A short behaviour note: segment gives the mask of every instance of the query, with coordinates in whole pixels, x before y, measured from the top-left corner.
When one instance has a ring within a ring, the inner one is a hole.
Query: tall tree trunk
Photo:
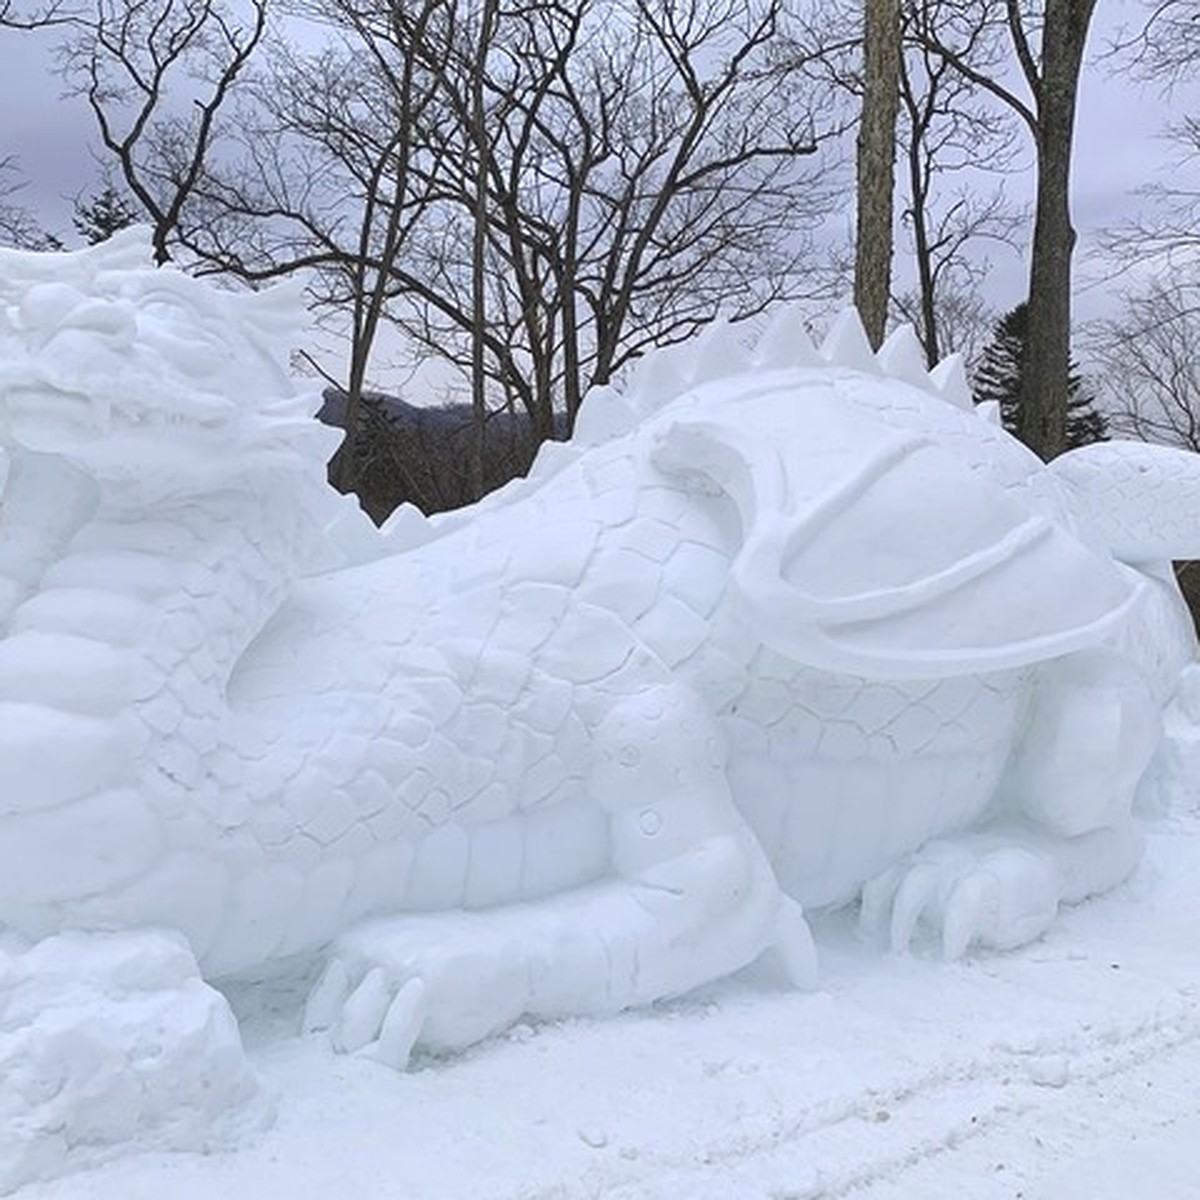
[[[893,204],[896,124],[899,102],[900,25],[898,0],[864,0],[864,86],[861,118],[857,141],[857,215],[854,300],[873,348],[878,348],[884,337],[889,299],[893,248]]]
[[[934,266],[929,234],[928,177],[922,168],[926,127],[913,97],[901,62],[901,83],[905,89],[905,102],[908,108],[909,138],[906,148],[911,204],[907,215],[911,218],[915,263],[917,268],[920,310],[920,339],[927,363],[931,369],[940,359]]]
[[[468,488],[471,501],[478,501],[484,495],[484,461],[487,413],[486,402],[485,349],[486,307],[486,254],[488,230],[488,141],[487,112],[484,89],[487,61],[493,38],[498,6],[496,0],[484,0],[481,15],[475,68],[471,80],[471,105],[472,137],[476,158],[472,256],[472,352],[471,389],[473,421],[468,464]]]
[[[897,68],[898,100],[905,113],[908,134],[904,147],[904,155],[909,181],[910,205],[905,215],[911,222],[915,264],[917,269],[920,313],[919,337],[928,367],[933,368],[940,359],[937,313],[936,278],[930,234],[929,198],[931,185],[932,165],[926,143],[936,95],[931,85],[930,93],[919,99],[915,91],[905,55],[902,26]]]
[[[1037,150],[1038,178],[1028,306],[1029,334],[1022,359],[1018,430],[1021,440],[1047,461],[1065,449],[1070,367],[1071,299],[1071,265],[1075,236],[1070,213],[1069,188],[1075,116],[1082,58],[1095,0],[1046,0],[1042,45],[1042,65],[1037,106]]]

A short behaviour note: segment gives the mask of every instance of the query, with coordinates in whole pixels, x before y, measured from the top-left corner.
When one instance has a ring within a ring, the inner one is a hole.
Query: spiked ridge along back
[[[834,320],[818,349],[809,336],[806,319],[800,305],[779,305],[751,349],[742,326],[725,320],[712,323],[694,339],[651,351],[638,363],[624,391],[608,386],[592,390],[584,401],[573,441],[580,447],[594,445],[631,431],[639,423],[699,386],[750,373],[799,368],[827,368],[854,371],[877,378],[893,379],[923,391],[967,412],[974,409],[961,355],[952,353],[931,371],[926,370],[923,352],[911,325],[896,328],[877,353],[872,351],[856,309],[845,307]]]
[[[988,415],[975,409],[961,354],[951,354],[930,371],[926,369],[923,351],[911,325],[897,327],[876,354],[872,351],[856,309],[847,306],[835,317],[819,347],[812,340],[803,307],[795,303],[777,305],[756,339],[749,324],[718,320],[689,340],[651,350],[636,363],[624,386],[604,385],[592,389],[584,399],[570,442],[547,441],[541,445],[527,476],[513,480],[471,506],[426,517],[410,505],[401,506],[382,528],[388,551],[400,551],[461,528],[478,515],[528,498],[580,458],[587,450],[628,435],[695,390],[725,381],[733,388],[770,373],[793,370],[834,373],[843,378],[853,374],[882,384],[892,380],[939,400],[961,413],[978,418],[981,433]],[[1016,474],[1035,489],[1045,491],[1039,481],[1027,474],[1034,464],[1016,466]],[[1014,441],[1009,449],[1019,454],[1020,449]],[[959,427],[971,432],[973,421]]]
[[[925,369],[923,353],[911,325],[896,328],[877,354],[872,351],[856,309],[848,306],[837,315],[818,349],[809,334],[807,318],[799,304],[781,304],[751,346],[746,326],[723,319],[712,323],[693,339],[649,351],[638,361],[624,388],[601,384],[586,395],[570,442],[547,441],[541,445],[527,476],[509,482],[474,505],[426,517],[410,506],[402,506],[382,528],[389,550],[400,550],[463,527],[476,514],[525,499],[577,460],[587,449],[626,435],[694,389],[725,380],[790,369],[826,369],[859,373],[870,378],[896,380],[969,413],[974,409],[961,355],[951,354],[930,372]]]

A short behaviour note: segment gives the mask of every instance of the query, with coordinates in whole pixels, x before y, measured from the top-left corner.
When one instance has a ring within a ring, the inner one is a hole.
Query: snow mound
[[[206,1151],[231,1147],[270,1123],[274,1108],[244,1055],[237,1025],[223,996],[201,980],[195,960],[179,937],[145,934],[65,935],[47,938],[22,954],[0,954],[0,1195],[31,1182],[96,1164],[133,1148]]]

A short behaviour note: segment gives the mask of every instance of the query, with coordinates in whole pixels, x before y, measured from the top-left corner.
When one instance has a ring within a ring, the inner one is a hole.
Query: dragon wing
[[[762,642],[797,661],[828,670],[881,678],[944,677],[1024,666],[1098,643],[1116,628],[1139,597],[1138,577],[960,460],[928,436],[889,427],[845,406],[833,387],[815,389],[800,402],[783,380],[740,401],[700,406],[660,424],[654,435],[653,462],[669,474],[704,477],[730,494],[742,518],[743,542],[732,569],[732,593]]]

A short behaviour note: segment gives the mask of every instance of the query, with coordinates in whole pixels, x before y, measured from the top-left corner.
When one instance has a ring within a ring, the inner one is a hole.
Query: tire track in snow
[[[645,1153],[636,1161],[598,1163],[578,1180],[543,1189],[510,1193],[511,1200],[821,1200],[906,1200],[910,1195],[931,1196],[927,1189],[910,1193],[906,1179],[944,1158],[948,1166],[971,1143],[993,1141],[1018,1132],[1031,1139],[1042,1126],[1060,1126],[1075,1112],[1095,1105],[1099,1086],[1200,1049],[1200,1004],[1189,989],[1161,1002],[1141,1020],[1100,1027],[1084,1025],[1072,1035],[996,1043],[979,1057],[946,1061],[890,1083],[822,1101],[798,1111],[765,1115],[755,1127],[744,1122],[728,1136],[694,1148],[690,1153]],[[962,1179],[954,1174],[948,1196],[961,1194]],[[1195,1195],[1200,1195],[1200,1164],[1198,1160]],[[1020,1191],[996,1191],[995,1196],[1018,1196]]]
[[[1195,1200],[1200,1194],[1200,1098],[1194,1084],[1200,1069],[1200,1039],[1192,1035],[1149,1056],[1132,1055],[1111,1070],[1099,1071],[1025,1109],[1023,1122],[998,1122],[984,1128],[978,1136],[929,1155],[892,1175],[851,1191],[850,1200],[960,1200],[969,1181],[971,1200],[1129,1200],[1146,1196],[1158,1200]]]

